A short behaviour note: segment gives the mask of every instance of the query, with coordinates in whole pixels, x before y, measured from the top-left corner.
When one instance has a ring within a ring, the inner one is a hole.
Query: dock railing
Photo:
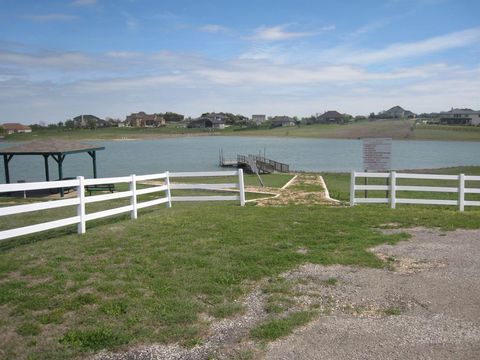
[[[72,180],[7,184],[0,184],[0,193],[9,193],[38,190],[65,188],[76,188],[76,196],[72,198],[56,200],[42,201],[26,204],[0,207],[0,217],[72,206],[76,206],[76,215],[52,221],[0,231],[0,240],[6,239],[71,225],[77,224],[77,231],[80,235],[86,232],[86,223],[89,221],[129,212],[132,219],[136,219],[138,215],[138,210],[149,207],[164,204],[170,209],[172,202],[181,201],[239,201],[241,206],[245,206],[245,196],[243,170],[239,169],[234,171],[200,172],[166,172],[157,174],[141,175],[133,175],[121,177],[86,179],[80,176]],[[222,176],[238,176],[238,183],[216,184],[171,184],[170,178],[203,177],[218,177]],[[191,196],[171,196],[171,189],[192,189],[217,190],[234,188],[238,189],[238,195],[220,196],[211,195]],[[130,204],[106,210],[86,214],[86,204],[123,198],[130,198]],[[85,186],[128,183],[128,190],[91,196],[85,196]],[[163,185],[154,186],[143,188],[137,188],[138,183],[153,180],[163,180]],[[153,193],[161,193],[158,198],[147,201],[139,202],[139,196]]]
[[[275,171],[280,172],[289,173],[289,165],[282,163],[257,155],[247,155],[249,156],[239,154],[237,157],[237,164],[249,164],[249,158],[254,160],[259,170],[265,170],[271,172]]]
[[[480,194],[480,187],[466,187],[466,182],[480,184],[480,176],[472,176],[463,174],[455,175],[422,174],[406,173],[398,173],[394,171],[381,173],[367,172],[351,172],[350,195],[350,206],[363,203],[381,203],[390,204],[391,209],[395,209],[397,204],[449,205],[458,207],[460,211],[464,211],[465,206],[480,206],[480,201],[467,200],[465,194]],[[454,193],[458,194],[456,199],[450,199],[404,198],[398,196],[398,192],[444,193]],[[400,179],[432,180],[456,182],[456,186],[430,186],[398,185],[396,181]],[[360,185],[355,182],[357,178],[370,179],[368,178],[384,179],[390,183],[385,185]],[[356,197],[356,191],[385,191],[385,197]]]

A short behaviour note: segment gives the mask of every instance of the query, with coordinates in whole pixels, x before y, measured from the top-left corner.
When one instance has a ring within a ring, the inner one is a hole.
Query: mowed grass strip
[[[206,336],[208,325],[200,314],[207,314],[219,318],[234,315],[243,311],[237,300],[251,290],[252,284],[261,279],[272,278],[303,263],[346,264],[380,267],[384,264],[366,249],[378,244],[406,239],[404,234],[384,235],[372,228],[394,222],[404,226],[429,226],[478,228],[480,224],[480,211],[472,211],[462,214],[455,210],[423,208],[390,210],[386,207],[329,208],[321,206],[243,207],[230,203],[175,204],[171,210],[161,206],[140,211],[137,221],[128,220],[128,215],[91,222],[85,235],[76,235],[74,227],[7,241],[0,248],[0,346],[2,358],[67,358],[84,355],[104,349],[119,350],[138,344],[178,342],[190,346]]]

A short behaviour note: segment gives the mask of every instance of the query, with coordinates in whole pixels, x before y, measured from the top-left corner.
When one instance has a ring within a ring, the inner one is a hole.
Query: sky
[[[194,117],[206,112],[230,112],[249,116],[253,114],[306,116],[330,110],[357,115],[366,115],[398,105],[417,113],[445,111],[453,107],[480,109],[480,0],[388,0],[384,1],[246,0],[239,1],[165,0],[0,0],[0,122],[55,123],[83,114],[124,119],[130,113],[140,111],[150,113],[171,111]]]

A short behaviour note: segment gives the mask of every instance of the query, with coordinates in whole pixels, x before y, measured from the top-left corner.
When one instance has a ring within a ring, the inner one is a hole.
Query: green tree
[[[184,115],[179,114],[172,112],[167,112],[163,114],[158,114],[161,116],[165,119],[166,122],[179,122],[184,120]]]
[[[89,129],[96,129],[97,125],[97,123],[96,119],[92,118],[88,118],[86,122],[86,127]]]
[[[75,125],[75,122],[71,119],[67,119],[65,122],[65,127],[68,129],[74,129]]]

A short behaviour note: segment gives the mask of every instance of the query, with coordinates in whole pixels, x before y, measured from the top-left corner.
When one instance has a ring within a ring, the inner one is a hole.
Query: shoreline
[[[341,125],[333,124],[300,125],[288,127],[269,128],[265,127],[255,128],[245,128],[230,126],[223,129],[194,129],[173,127],[155,128],[98,128],[93,130],[83,129],[68,130],[64,129],[40,129],[28,134],[15,134],[7,135],[0,139],[0,143],[29,141],[48,138],[62,138],[67,140],[84,141],[122,141],[145,140],[173,138],[211,136],[259,138],[259,137],[289,139],[327,139],[350,140],[360,140],[364,138],[388,138],[399,141],[405,140],[410,141],[443,141],[480,142],[480,128],[475,127],[415,125],[408,121],[379,121],[372,122],[360,122]]]
[[[198,137],[212,136],[219,137],[223,137],[268,138],[294,139],[327,140],[362,140],[362,137],[346,137],[324,136],[279,135],[273,134],[257,134],[213,133],[188,133],[186,134],[152,134],[128,137],[98,137],[94,136],[90,137],[76,137],[52,135],[53,136],[34,136],[33,138],[25,139],[17,139],[10,137],[7,139],[0,139],[0,143],[23,142],[27,142],[51,138],[66,138],[66,140],[79,141],[79,142],[86,141],[132,141],[153,140],[179,138]],[[436,141],[455,142],[476,142],[480,143],[480,139],[467,139],[437,138],[439,139],[411,137],[413,138],[403,138],[391,137],[392,140],[397,141],[415,141],[432,142]],[[371,138],[376,138],[372,134]],[[377,136],[381,138],[385,136]]]

